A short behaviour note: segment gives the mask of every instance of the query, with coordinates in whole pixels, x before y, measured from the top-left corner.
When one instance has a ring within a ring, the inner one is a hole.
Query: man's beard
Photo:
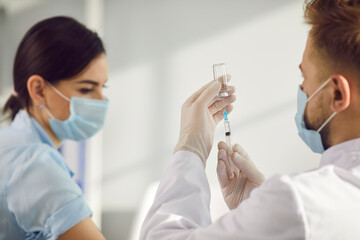
[[[310,122],[306,114],[304,114],[304,119],[305,125],[307,129],[317,131],[325,121],[329,118],[331,114],[326,113],[322,110],[315,112],[317,113],[314,118],[315,118],[310,124]],[[321,136],[322,142],[324,149],[325,150],[331,147],[330,142],[330,129],[329,124],[328,122],[324,128],[319,132]]]

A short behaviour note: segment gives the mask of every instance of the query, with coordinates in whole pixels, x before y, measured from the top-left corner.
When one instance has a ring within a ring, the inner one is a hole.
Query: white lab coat
[[[288,240],[293,239],[330,240],[334,239],[345,240],[360,240],[360,139],[356,139],[330,147],[322,156],[320,167],[314,170],[294,175],[277,175],[267,180],[258,188],[253,190],[249,198],[243,202],[235,209],[226,214],[216,221],[212,222],[209,209],[210,197],[210,191],[203,164],[197,155],[187,151],[180,151],[174,154],[166,169],[156,194],[154,202],[143,224],[140,239],[145,240],[155,239],[160,240],[170,239],[175,240],[195,239],[202,240],[271,240]]]

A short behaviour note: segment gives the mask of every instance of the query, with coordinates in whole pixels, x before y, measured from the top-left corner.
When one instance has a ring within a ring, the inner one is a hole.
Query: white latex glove
[[[218,155],[218,159],[217,172],[218,178],[224,199],[229,209],[233,209],[237,207],[242,201],[248,198],[252,190],[257,187],[260,186],[265,179],[264,175],[259,171],[251,160],[249,156],[243,148],[239,145],[235,144],[233,148],[233,152],[232,156],[228,156],[227,152],[228,152],[227,146],[225,142],[219,142],[218,147],[219,150]],[[234,173],[231,169],[228,157],[231,157],[230,161],[234,162]]]
[[[198,155],[205,165],[213,144],[214,131],[216,126],[223,118],[223,114],[224,108],[229,114],[234,107],[230,104],[236,100],[235,94],[234,96],[235,87],[229,87],[228,90],[229,96],[223,99],[216,98],[221,86],[220,81],[211,81],[193,94],[193,95],[188,98],[182,106],[181,117],[181,124],[178,144],[175,147],[174,153],[180,150],[185,150],[190,151]],[[227,78],[230,79],[230,74]]]

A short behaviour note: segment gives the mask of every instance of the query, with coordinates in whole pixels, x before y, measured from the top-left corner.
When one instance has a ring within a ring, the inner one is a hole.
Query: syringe
[[[232,172],[234,172],[234,165],[232,159],[231,161],[231,156],[233,152],[231,141],[231,137],[230,122],[229,122],[226,110],[224,110],[224,119],[225,133],[226,143],[228,151],[227,153],[228,157],[228,163],[230,167]]]

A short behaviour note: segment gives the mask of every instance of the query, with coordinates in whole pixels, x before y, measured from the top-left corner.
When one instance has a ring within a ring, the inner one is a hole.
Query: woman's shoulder
[[[28,145],[18,146],[18,155],[13,164],[4,185],[5,187],[3,192],[6,200],[8,212],[15,216],[18,224],[26,233],[36,235],[57,236],[67,230],[68,226],[72,226],[82,219],[91,215],[91,211],[86,203],[81,190],[72,179],[61,155],[57,150],[45,144],[36,144]]]
[[[0,150],[3,148],[20,146],[28,144],[31,145],[35,143],[41,143],[38,139],[38,138],[31,130],[27,129],[28,130],[21,129],[17,129],[11,126],[10,126],[3,129],[0,129]]]
[[[23,143],[16,145],[10,146],[1,150],[0,151],[0,155],[6,157],[11,163],[14,172],[16,168],[16,172],[28,171],[36,168],[39,171],[46,172],[50,172],[59,171],[63,172],[67,175],[69,175],[69,170],[62,156],[58,150],[44,143]]]
[[[0,147],[0,176],[1,174],[0,182],[8,182],[14,181],[19,182],[20,179],[30,178],[39,178],[39,176],[56,176],[72,183],[71,172],[60,153],[54,148],[46,144],[34,142],[36,143],[22,143],[9,145],[6,147]]]
[[[71,177],[70,171],[60,153],[55,149],[45,144],[27,144],[25,145],[19,146],[15,149],[8,149],[14,153],[12,153],[13,159],[11,164],[9,164],[6,179],[4,178],[8,200],[13,195],[13,200],[18,198],[21,195],[20,199],[26,199],[33,198],[35,194],[41,193],[42,197],[46,195],[49,199],[56,198],[62,198],[66,202],[67,197],[59,197],[62,196],[72,196],[71,199],[76,197],[82,195],[81,189],[74,182]]]

